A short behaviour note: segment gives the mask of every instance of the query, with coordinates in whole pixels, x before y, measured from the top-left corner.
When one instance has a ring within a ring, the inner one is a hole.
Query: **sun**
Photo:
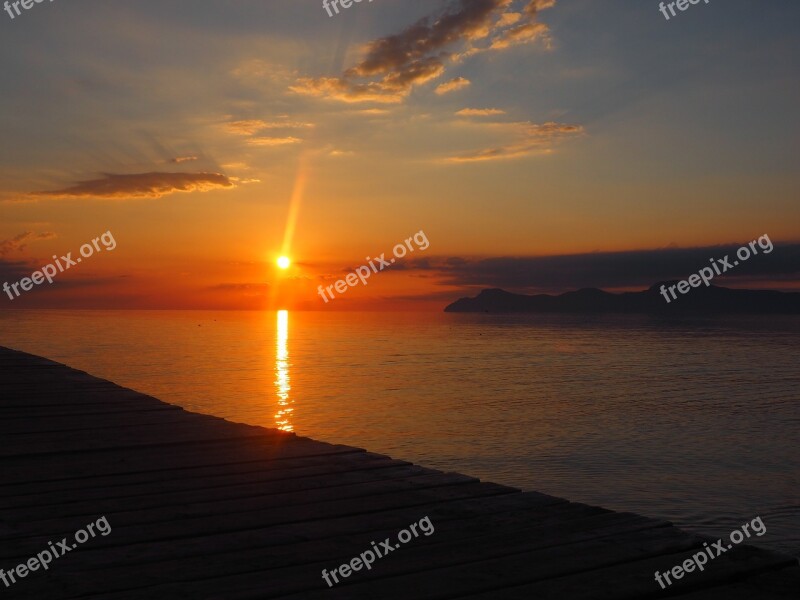
[[[286,269],[290,266],[291,262],[289,258],[285,256],[282,256],[277,259],[277,263],[278,267],[282,269]]]

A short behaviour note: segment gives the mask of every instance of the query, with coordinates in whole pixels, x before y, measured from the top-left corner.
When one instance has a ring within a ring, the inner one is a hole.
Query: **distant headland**
[[[661,287],[676,282],[658,282],[645,291],[615,294],[594,288],[588,288],[557,295],[525,295],[512,293],[501,289],[485,289],[473,298],[462,298],[446,306],[444,312],[519,313],[655,313],[662,314],[685,313],[720,314],[800,314],[800,293],[758,290],[731,289],[713,285],[695,289],[691,293],[667,303],[660,292]]]

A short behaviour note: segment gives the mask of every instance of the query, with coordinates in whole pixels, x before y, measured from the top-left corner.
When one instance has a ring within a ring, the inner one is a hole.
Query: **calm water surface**
[[[47,357],[190,409],[246,423],[289,429],[320,440],[355,445],[438,468],[610,508],[669,519],[682,527],[720,537],[760,515],[768,532],[755,543],[800,555],[800,318],[784,317],[666,320],[644,317],[509,316],[393,313],[272,313],[107,311],[6,311],[0,315],[0,344]]]

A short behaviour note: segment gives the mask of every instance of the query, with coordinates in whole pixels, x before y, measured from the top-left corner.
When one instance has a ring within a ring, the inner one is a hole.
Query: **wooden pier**
[[[291,434],[193,413],[42,358],[0,348],[0,565],[7,573],[57,542],[105,516],[112,529],[108,536],[97,536],[7,587],[0,580],[0,598],[47,600],[82,598],[109,600],[298,599],[423,600],[465,598],[476,600],[556,599],[560,600],[678,598],[689,600],[796,600],[800,595],[800,570],[797,559],[750,546],[737,546],[662,591],[653,574],[681,564],[708,539],[679,530],[668,523],[628,513],[620,513],[422,467],[352,447],[323,443]],[[418,537],[329,588],[320,575],[347,562],[426,516],[436,528],[432,535]]]

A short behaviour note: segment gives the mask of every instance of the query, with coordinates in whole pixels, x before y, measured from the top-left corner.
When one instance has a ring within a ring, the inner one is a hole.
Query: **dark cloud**
[[[28,263],[24,261],[18,261],[0,260],[0,285],[4,282],[12,283],[18,281],[24,277],[27,277],[36,269]]]
[[[7,291],[0,290],[0,306],[8,308],[106,308],[115,306],[112,296],[112,286],[128,275],[118,275],[111,277],[76,277],[70,272],[69,277],[58,272],[52,284],[45,282],[26,292],[18,288],[20,295],[9,298]],[[53,264],[45,261],[24,260],[18,261],[0,260],[0,288],[6,283],[11,285],[31,276],[35,271],[40,271],[45,264]],[[97,297],[89,299],[84,295],[70,296],[67,292],[74,290],[92,290]]]
[[[99,179],[80,181],[71,186],[57,190],[34,192],[33,195],[38,196],[65,198],[90,198],[113,199],[140,198],[157,198],[176,192],[208,191],[221,188],[231,188],[235,186],[226,175],[215,173],[192,173],[151,172],[136,174],[105,174]]]
[[[367,45],[365,55],[360,63],[345,71],[340,77],[307,78],[299,79],[291,89],[298,93],[350,102],[372,101],[383,102],[400,102],[408,95],[413,87],[426,83],[442,75],[446,70],[447,64],[481,52],[503,50],[513,45],[533,42],[547,37],[549,27],[537,21],[539,10],[553,6],[555,0],[532,0],[521,3],[514,0],[458,0],[448,4],[443,12],[428,16],[407,27],[399,33],[374,40]],[[444,86],[439,93],[457,88]]]
[[[607,288],[645,288],[658,281],[685,278],[711,264],[710,259],[722,259],[726,254],[733,265],[739,245],[683,249],[667,249],[541,257],[504,257],[477,259],[456,257],[405,261],[408,270],[429,271],[436,274],[442,284],[458,286],[489,288],[497,287],[514,291],[543,292],[561,292],[588,287]],[[756,285],[760,282],[800,283],[800,244],[783,244],[775,242],[773,251],[767,255],[757,246],[759,253],[729,270],[717,281],[740,285]]]
[[[403,71],[425,59],[435,58],[434,54],[445,48],[465,39],[474,39],[487,36],[493,15],[506,3],[502,0],[460,0],[460,2],[451,4],[443,15],[434,20],[427,17],[408,27],[400,33],[375,40],[369,44],[367,54],[361,63],[345,72],[348,77],[364,77],[396,71]]]

